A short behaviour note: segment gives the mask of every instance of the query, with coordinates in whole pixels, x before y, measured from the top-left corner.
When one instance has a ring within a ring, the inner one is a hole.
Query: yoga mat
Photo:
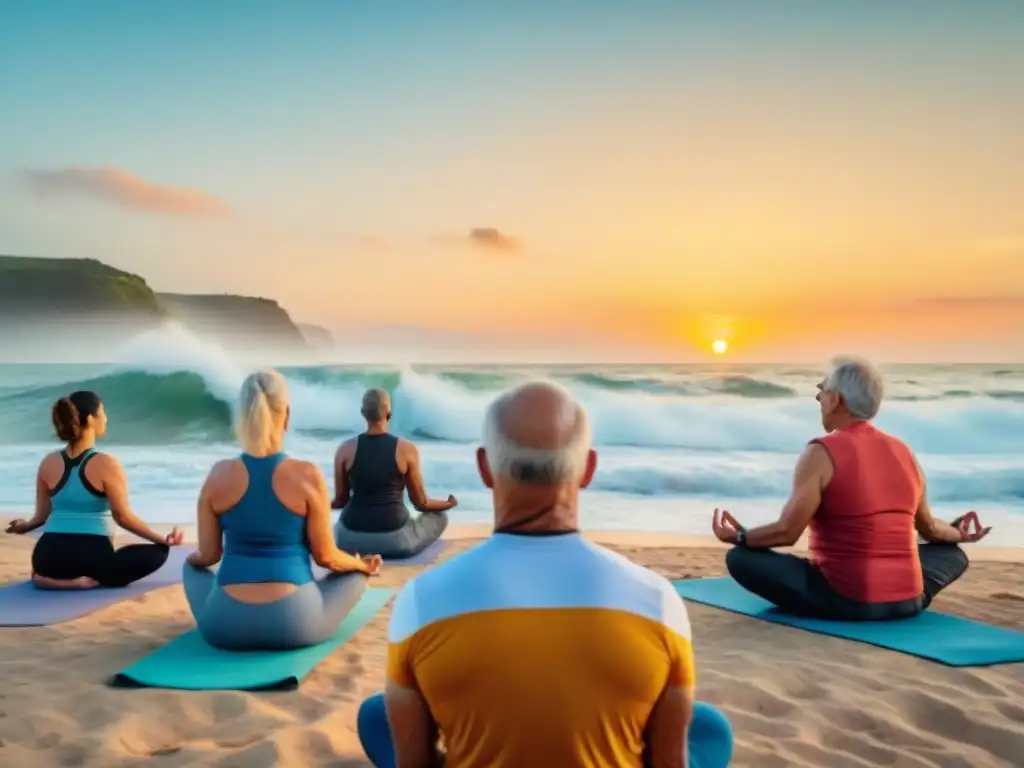
[[[167,561],[161,568],[152,574],[124,588],[101,588],[66,590],[52,590],[38,589],[29,580],[0,587],[0,626],[4,627],[52,625],[76,619],[108,606],[136,597],[154,589],[180,583],[185,559],[195,547],[178,546],[171,548]]]
[[[692,579],[673,582],[677,592],[685,599],[748,616],[752,618],[863,643],[938,662],[952,667],[985,666],[1024,661],[1024,632],[1009,630],[929,610],[913,618],[895,621],[875,622],[841,622],[797,617],[783,613],[761,598],[746,591],[730,577],[720,578]]]
[[[388,558],[383,559],[386,565],[405,566],[411,566],[432,564],[445,549],[448,545],[448,541],[440,539],[431,544],[418,554],[411,557],[402,559]]]
[[[389,588],[369,588],[330,639],[317,645],[290,651],[226,651],[211,647],[202,639],[197,630],[187,632],[117,674],[110,683],[117,686],[141,686],[186,690],[284,690],[296,688],[309,672],[336,648],[349,639],[376,614],[396,591]]]

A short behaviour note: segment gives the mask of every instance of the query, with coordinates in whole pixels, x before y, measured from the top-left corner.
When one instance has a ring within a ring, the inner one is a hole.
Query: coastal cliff
[[[232,295],[193,295],[155,292],[143,278],[92,259],[62,259],[0,255],[0,351],[6,356],[33,358],[43,353],[39,345],[45,345],[54,353],[54,344],[74,357],[121,340],[171,319],[193,332],[211,339],[227,349],[246,349],[303,351],[311,346],[285,309],[273,299]],[[76,351],[76,344],[90,348]]]
[[[273,299],[226,294],[220,295],[200,295],[160,293],[157,298],[170,317],[180,322],[191,330],[210,337],[226,348],[256,345],[275,348],[307,348],[306,339],[283,307]]]
[[[166,314],[153,291],[143,278],[91,259],[56,259],[0,255],[0,317],[25,320],[48,319],[55,321],[90,316],[120,317],[157,322]]]
[[[335,346],[335,341],[331,332],[321,326],[305,323],[299,323],[298,328],[307,343],[312,347],[316,349],[333,349]]]

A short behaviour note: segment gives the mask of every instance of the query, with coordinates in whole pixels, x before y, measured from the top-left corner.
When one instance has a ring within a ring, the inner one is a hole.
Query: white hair
[[[283,376],[275,370],[267,369],[250,374],[241,385],[238,410],[235,423],[236,433],[245,452],[254,456],[264,456],[268,454],[279,436],[275,434],[277,427],[276,421],[286,413],[289,405],[289,396],[286,382]]]
[[[842,396],[845,406],[854,417],[865,420],[871,420],[876,416],[880,408],[884,393],[884,383],[882,375],[876,367],[866,360],[858,357],[844,356],[833,359],[831,369],[824,386],[826,390],[837,393]]]
[[[518,482],[545,485],[555,485],[579,481],[585,472],[592,439],[590,422],[585,410],[564,387],[554,383],[543,382],[559,392],[563,399],[564,408],[572,410],[573,427],[571,437],[564,446],[556,449],[541,449],[522,445],[509,437],[504,428],[504,414],[507,407],[526,385],[522,385],[499,396],[488,408],[483,425],[483,445],[491,472]]]

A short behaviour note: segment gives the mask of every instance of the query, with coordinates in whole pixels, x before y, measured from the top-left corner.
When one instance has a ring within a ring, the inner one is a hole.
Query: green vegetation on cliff
[[[54,259],[0,255],[0,314],[30,316],[43,314],[52,316],[92,314],[146,316],[154,318],[162,317],[164,312],[153,291],[141,277],[109,266],[93,259]]]
[[[9,323],[18,322],[58,329],[72,336],[96,326],[85,321],[97,320],[122,329],[122,335],[136,332],[166,319],[176,320],[191,331],[208,336],[226,347],[263,347],[309,349],[306,340],[285,309],[272,299],[227,295],[156,294],[143,278],[92,259],[57,259],[0,255],[0,317]],[[5,333],[6,342],[18,341],[13,334]]]

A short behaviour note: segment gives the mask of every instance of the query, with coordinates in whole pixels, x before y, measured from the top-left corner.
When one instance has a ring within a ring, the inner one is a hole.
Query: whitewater
[[[592,419],[599,466],[593,485],[583,494],[583,524],[592,528],[708,534],[712,508],[724,505],[746,524],[763,523],[777,516],[789,488],[794,461],[808,440],[822,431],[814,392],[824,367],[788,365],[570,366],[347,366],[340,360],[282,367],[292,390],[292,421],[286,450],[320,465],[333,489],[331,459],[339,441],[360,431],[359,398],[368,386],[382,386],[392,393],[394,431],[420,445],[428,488],[435,497],[454,493],[461,502],[452,515],[455,523],[482,523],[490,520],[489,500],[477,477],[473,455],[486,405],[504,388],[536,376],[562,382],[583,402]],[[34,496],[34,474],[41,456],[57,447],[48,419],[53,400],[76,389],[94,389],[103,397],[110,422],[102,449],[117,455],[128,472],[133,509],[151,523],[192,523],[199,486],[211,464],[236,452],[230,425],[238,386],[255,364],[236,360],[216,346],[172,325],[134,338],[107,364],[0,364],[0,403],[6,424],[0,433],[0,514],[30,515]],[[876,424],[910,443],[926,472],[933,508],[948,519],[975,508],[994,529],[989,545],[1024,546],[1024,366],[944,365],[883,366],[888,392]]]

